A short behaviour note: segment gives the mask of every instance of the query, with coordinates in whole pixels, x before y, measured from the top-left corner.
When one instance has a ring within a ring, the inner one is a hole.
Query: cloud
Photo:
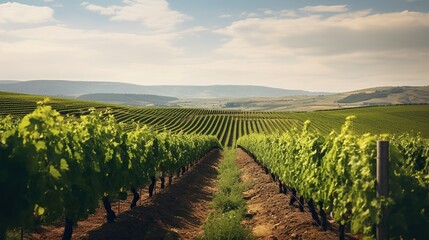
[[[282,19],[274,18],[250,18],[234,22],[228,27],[216,31],[217,33],[231,37],[231,40],[220,49],[232,53],[241,53],[240,49],[245,49],[242,54],[250,54],[260,50],[260,54],[270,56],[275,53],[287,55],[291,53],[325,55],[339,54],[357,51],[380,51],[402,49],[414,49],[418,51],[429,48],[429,13],[411,12],[406,11],[400,12],[368,15],[368,12],[360,12],[348,14],[341,14],[326,18],[315,16]]]
[[[103,80],[115,79],[119,80],[118,76],[129,70],[134,64],[171,64],[170,59],[175,59],[183,55],[183,50],[172,45],[172,41],[178,38],[178,34],[158,34],[144,35],[124,33],[106,32],[95,30],[87,30],[71,28],[61,25],[49,26],[2,31],[0,28],[0,66],[2,66],[0,79],[50,79],[54,78],[71,79],[86,79]],[[152,77],[139,70],[139,80]]]
[[[383,85],[428,85],[429,71],[429,13],[408,11],[387,13],[376,13],[370,10],[330,14],[326,17],[321,14],[311,15],[300,11],[260,9],[255,11],[258,17],[248,17],[249,13],[244,14],[241,20],[237,20],[214,32],[226,41],[219,41],[217,46],[207,44],[207,36],[212,40],[216,39],[210,29],[202,27],[175,29],[179,21],[167,26],[154,27],[155,31],[143,34],[79,29],[53,22],[48,25],[22,26],[12,29],[4,25],[0,25],[0,79],[59,79],[82,80],[109,80],[148,84],[193,84],[197,85],[218,84],[248,84],[321,91],[339,91]],[[125,8],[132,6],[138,2],[127,0],[120,6],[115,5],[103,7],[84,2],[83,7],[112,18],[122,15]],[[179,47],[183,42],[186,47]],[[205,47],[194,47],[199,44]]]
[[[229,18],[233,16],[230,14],[222,14],[217,17],[222,18]]]
[[[260,16],[260,15],[259,13],[249,12],[251,13],[247,12],[242,12],[241,11],[240,16],[247,18],[255,18]]]
[[[298,15],[294,12],[296,11],[288,10],[282,10],[280,11],[279,11],[278,15],[281,17],[295,17]]]
[[[331,12],[336,13],[340,12],[344,12],[348,11],[348,9],[346,5],[319,5],[315,6],[308,6],[301,8],[300,9],[300,10],[308,12],[316,13]]]
[[[85,7],[86,9],[91,11],[96,12],[102,15],[114,15],[118,13],[121,9],[122,8],[118,6],[114,6],[104,7],[88,3],[89,2],[83,2],[81,5]]]
[[[275,12],[273,10],[269,9],[260,9],[264,14],[269,15],[273,14]]]
[[[259,8],[257,13],[253,13],[243,12],[241,14],[242,18],[243,16],[248,18],[257,17],[272,17],[279,18],[292,17],[296,17],[297,15],[295,11],[286,9],[275,11],[271,9],[263,8]]]
[[[335,83],[335,88],[348,89],[353,86],[365,87],[393,83],[427,85],[429,70],[425,65],[429,67],[429,13],[408,11],[387,13],[375,13],[366,10],[357,12],[338,14],[329,17],[315,16],[303,16],[292,18],[250,18],[237,21],[226,27],[215,32],[230,39],[215,51],[221,56],[233,59],[252,59],[271,71],[266,73],[268,80],[280,82],[283,75],[283,80],[291,78],[310,83],[312,76],[315,86],[321,81],[320,89],[326,89],[328,82]],[[240,68],[255,72],[251,67],[242,66]]]
[[[169,31],[174,30],[175,26],[187,20],[191,19],[191,17],[185,14],[172,10],[169,6],[167,0],[124,0],[122,6],[114,5],[105,7],[89,3],[90,2],[83,2],[82,5],[88,10],[104,15],[111,16],[111,21],[127,21],[138,22],[150,29],[161,31]]]
[[[42,23],[54,20],[53,16],[54,12],[53,8],[47,7],[42,7],[30,5],[23,4],[15,2],[8,2],[6,3],[0,4],[0,23]]]

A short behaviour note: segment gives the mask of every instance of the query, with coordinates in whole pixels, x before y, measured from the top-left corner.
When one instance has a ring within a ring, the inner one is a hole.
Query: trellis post
[[[376,169],[377,179],[376,190],[377,198],[383,197],[387,198],[389,190],[388,188],[389,170],[388,172],[389,152],[389,141],[377,141],[377,171]],[[376,240],[384,240],[388,239],[388,209],[384,204],[382,205],[380,222],[377,226],[376,231]]]

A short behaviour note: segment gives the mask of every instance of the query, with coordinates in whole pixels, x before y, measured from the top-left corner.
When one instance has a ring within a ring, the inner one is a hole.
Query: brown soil
[[[120,213],[114,223],[106,223],[105,216],[105,211],[102,206],[92,215],[87,219],[79,222],[77,227],[73,230],[73,239],[172,239],[194,239],[201,231],[202,226],[210,211],[209,202],[211,201],[215,188],[218,171],[217,166],[221,157],[219,150],[213,150],[188,172],[184,175],[178,178],[174,178],[172,186],[168,186],[168,179],[166,179],[166,188],[160,190],[160,181],[157,181],[156,191],[154,197],[148,198],[147,188],[143,189],[143,194],[141,204],[131,210],[129,208],[132,197],[130,195],[127,200],[120,203]],[[57,225],[44,226],[36,230],[29,234],[28,239],[62,239],[63,229],[62,223]],[[118,213],[118,202],[112,204],[112,210]]]
[[[306,206],[305,212],[300,212],[297,201],[294,205],[289,206],[290,194],[279,193],[278,184],[272,180],[271,176],[265,173],[263,169],[246,153],[240,149],[236,149],[238,165],[242,172],[242,177],[243,181],[249,184],[248,190],[243,194],[247,202],[247,210],[246,219],[243,223],[248,227],[252,229],[254,235],[259,239],[322,239],[326,240],[331,239],[338,239],[339,237],[336,232],[335,228],[324,231],[312,220],[311,215],[308,211]]]

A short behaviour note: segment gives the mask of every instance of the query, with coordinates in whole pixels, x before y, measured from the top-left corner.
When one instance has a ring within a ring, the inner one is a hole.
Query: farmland
[[[428,0],[370,1],[212,1],[132,0],[102,1],[0,1],[0,190],[0,240],[115,240],[120,239],[143,240],[298,240],[302,239],[345,240],[429,239],[429,7]]]
[[[241,147],[236,152],[241,169],[227,170],[224,164],[220,165],[219,180],[226,188],[219,187],[225,194],[213,199],[219,206],[207,221],[216,225],[233,216],[235,220],[224,227],[209,228],[212,224],[205,225],[205,237],[226,234],[226,227],[234,234],[250,235],[248,228],[253,228],[252,234],[261,237],[273,234],[286,237],[301,232],[307,236],[318,235],[317,228],[307,227],[288,232],[266,230],[260,231],[265,217],[248,221],[243,229],[238,228],[247,212],[243,199],[245,195],[240,178],[240,170],[248,179],[265,179],[263,172],[269,173],[274,181],[263,187],[275,193],[277,184],[281,192],[273,197],[266,195],[255,202],[249,201],[249,211],[263,211],[255,205],[261,202],[273,203],[272,207],[287,205],[288,196],[290,208],[275,210],[287,212],[278,216],[282,218],[290,212],[299,213],[293,206],[299,194],[298,208],[301,213],[306,202],[313,219],[301,214],[294,216],[302,223],[316,222],[325,232],[324,239],[334,239],[336,234],[327,225],[326,210],[338,224],[340,239],[347,235],[346,231],[371,237],[383,202],[375,197],[374,173],[375,145],[380,133],[398,134],[412,133],[392,138],[392,147],[397,154],[393,158],[396,175],[390,175],[394,190],[401,188],[400,182],[409,179],[407,196],[415,198],[414,207],[407,210],[394,210],[395,214],[404,216],[411,227],[425,225],[428,218],[420,214],[429,208],[422,197],[427,195],[427,146],[429,105],[399,105],[310,112],[256,112],[179,108],[141,108],[62,98],[46,99],[42,96],[0,93],[0,116],[12,115],[1,120],[3,132],[1,150],[5,180],[2,184],[7,196],[14,196],[14,177],[6,172],[22,173],[30,169],[29,176],[19,182],[22,193],[15,196],[31,200],[22,211],[22,216],[15,216],[13,211],[2,214],[4,223],[13,220],[1,234],[19,227],[35,237],[33,226],[26,223],[32,216],[48,223],[65,218],[63,239],[70,239],[78,221],[102,226],[93,233],[94,228],[76,228],[76,236],[87,236],[91,239],[104,239],[109,230],[99,206],[101,198],[110,224],[116,218],[109,201],[111,195],[120,212],[121,200],[127,200],[126,191],[131,184],[133,196],[131,207],[141,198],[141,190],[147,187],[151,198],[158,177],[161,181],[160,188],[164,188],[167,172],[170,187],[174,173],[183,175],[199,158],[209,156],[213,164],[223,161],[218,150],[210,154],[210,149],[217,148],[220,141],[223,146]],[[210,209],[207,202],[213,192],[202,187],[193,188],[201,197],[191,201],[186,194],[181,194],[180,201],[205,206],[192,214],[199,215],[199,223],[182,227],[182,233],[190,231],[196,236]],[[189,190],[189,176],[202,177],[196,170],[178,182],[179,191],[162,194],[165,206],[174,197]],[[419,230],[410,231],[392,222],[395,236],[415,237],[427,233]],[[138,222],[118,219],[123,226],[150,221],[151,217],[141,211]],[[396,206],[408,206],[398,191],[391,193]],[[157,200],[148,199],[141,205],[152,211]],[[218,172],[214,170],[204,185],[213,185]],[[130,239],[144,234],[150,240],[147,229],[140,232],[131,232]],[[76,190],[93,193],[73,200]],[[234,166],[234,154],[227,149],[228,155],[229,168]],[[114,227],[115,236],[122,236],[125,232],[120,225]],[[58,239],[58,230],[51,230],[45,237]],[[85,208],[74,211],[68,210],[81,205],[81,201],[87,201]],[[50,179],[44,184],[28,185],[39,179]],[[209,171],[214,165],[203,165],[196,166]],[[31,195],[31,191],[51,193],[47,195]],[[280,222],[270,220],[270,230]],[[163,214],[158,217],[165,223],[169,221]],[[86,219],[92,213],[98,220]],[[86,186],[93,181],[97,189]],[[229,191],[235,183],[237,192]],[[133,123],[147,124],[150,128],[140,126]],[[223,183],[226,175],[229,183]],[[53,198],[64,200],[51,202]],[[161,229],[173,229],[164,225]],[[333,129],[337,132],[327,136]],[[157,232],[161,237],[167,233]],[[421,223],[416,225],[411,219]]]
[[[271,133],[288,131],[294,127],[300,128],[307,119],[312,121],[311,127],[326,135],[333,129],[338,131],[347,116],[356,115],[355,131],[360,134],[367,132],[378,134],[383,133],[400,134],[406,132],[419,133],[425,138],[429,137],[429,105],[409,105],[387,106],[308,112],[269,112],[218,110],[177,108],[147,108],[129,107],[110,104],[53,97],[50,101],[51,106],[62,114],[80,115],[88,113],[88,108],[95,108],[99,110],[111,109],[112,113],[118,121],[127,123],[138,122],[152,126],[156,130],[166,129],[175,132],[196,133],[210,135],[215,135],[224,146],[233,146],[239,137],[251,133]],[[29,113],[34,110],[37,101],[44,100],[43,96],[8,93],[2,92],[0,96],[0,115],[6,115],[10,114],[19,117]]]

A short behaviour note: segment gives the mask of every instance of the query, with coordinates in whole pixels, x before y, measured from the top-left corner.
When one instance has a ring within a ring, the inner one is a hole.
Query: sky
[[[429,85],[429,0],[205,0],[23,0],[15,2],[0,1],[0,80],[31,80],[36,79],[110,81],[133,83],[144,85],[212,85],[221,84],[270,86],[279,88],[339,92],[379,86]]]

